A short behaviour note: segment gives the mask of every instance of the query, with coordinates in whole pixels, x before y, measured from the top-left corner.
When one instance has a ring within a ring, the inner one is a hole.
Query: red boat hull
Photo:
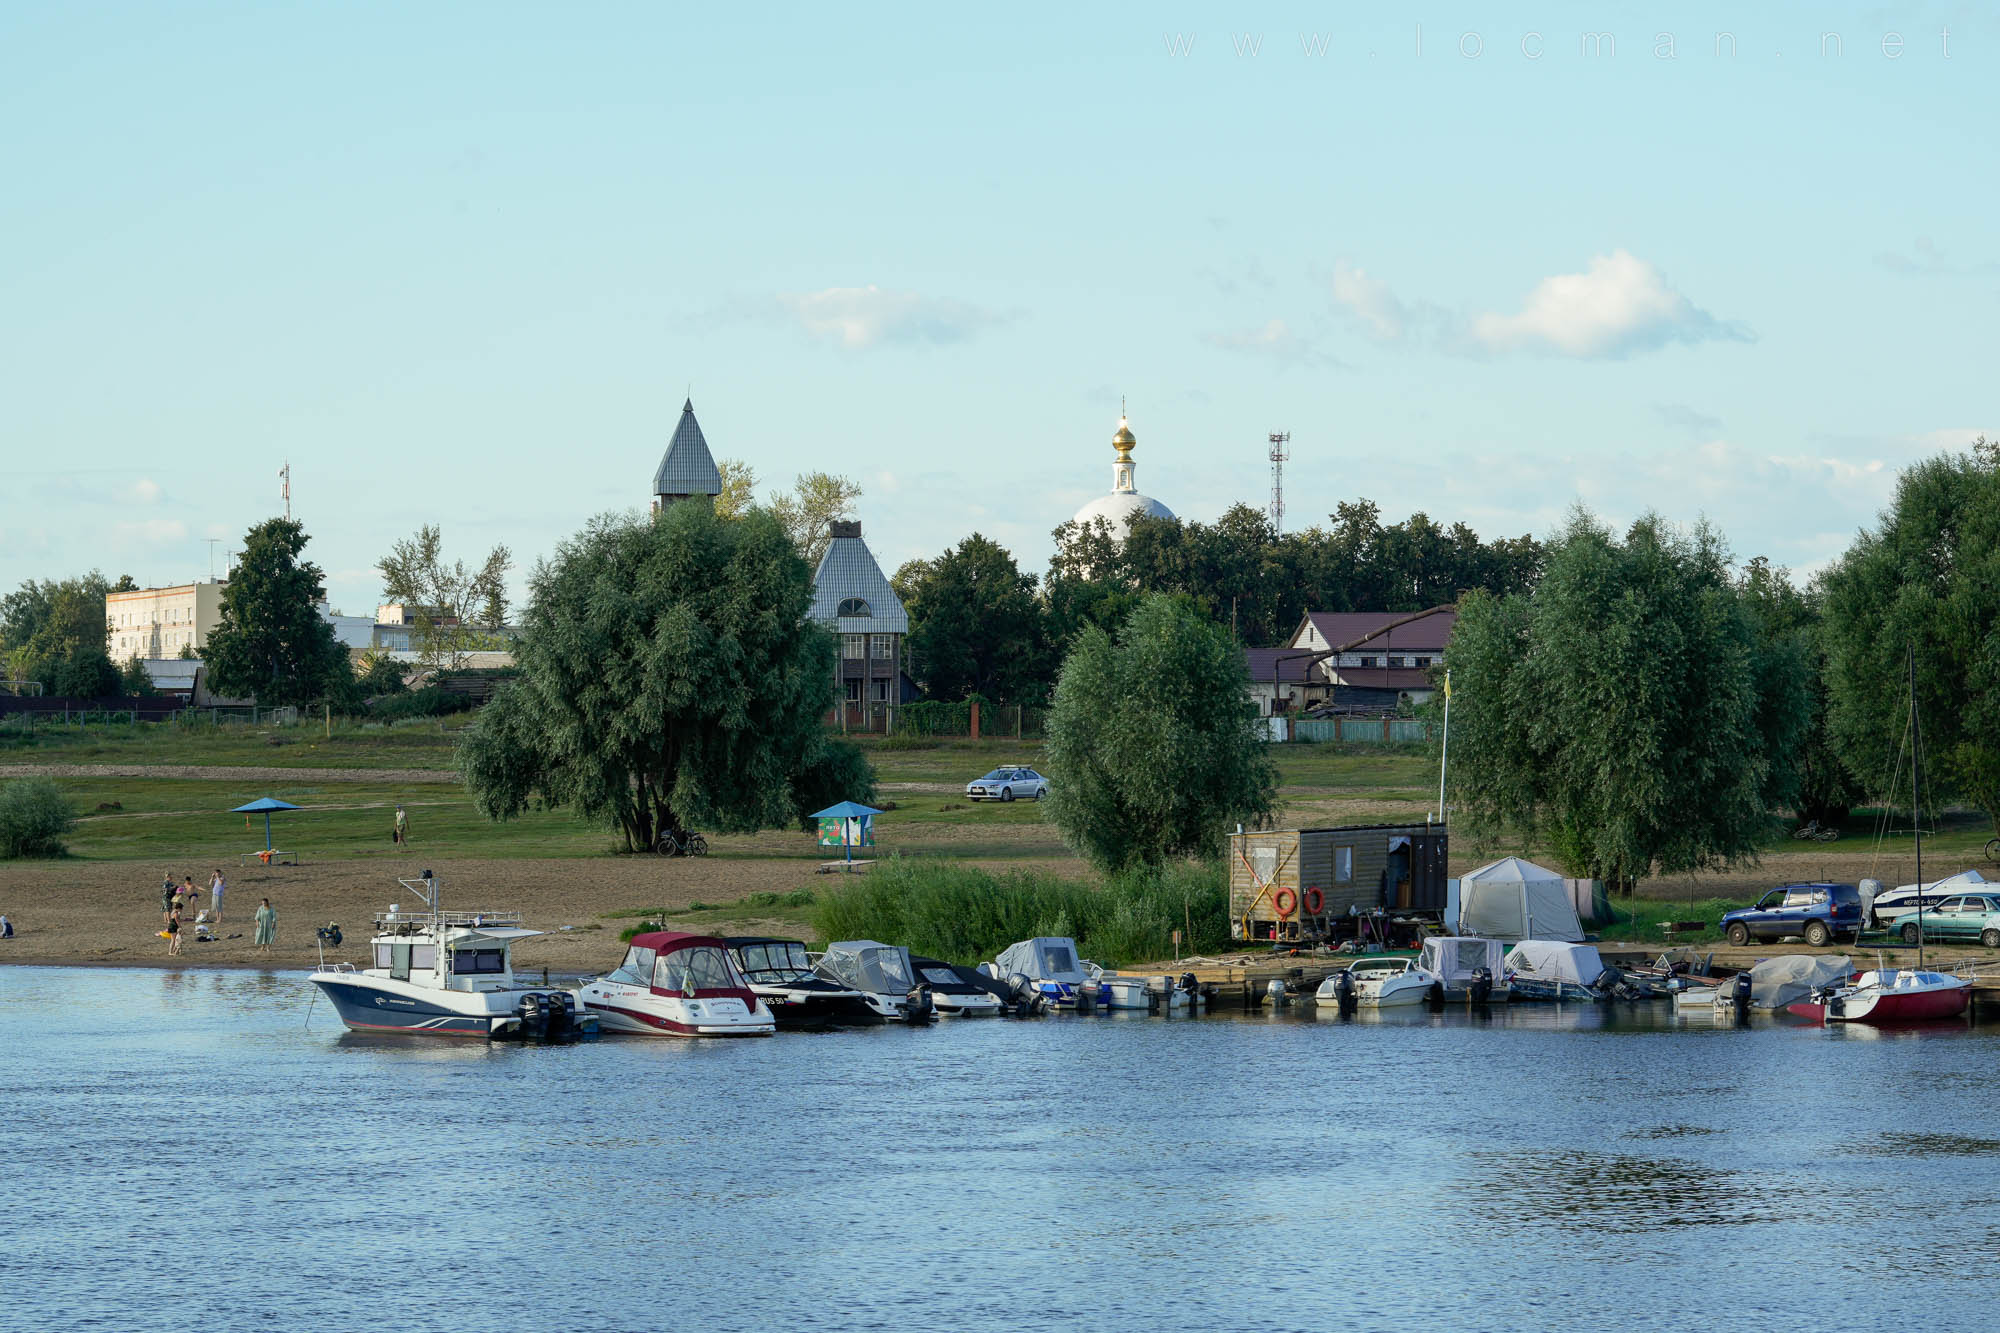
[[[1800,1001],[1787,1006],[1788,1012],[1818,1022],[1859,1022],[1880,1025],[1923,1022],[1957,1017],[1965,1011],[1970,991],[1964,987],[1880,992],[1871,998],[1863,996],[1835,997],[1830,1006],[1812,1001]]]

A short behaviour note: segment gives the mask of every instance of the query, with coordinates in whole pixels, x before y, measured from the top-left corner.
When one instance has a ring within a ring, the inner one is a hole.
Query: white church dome
[[[1115,536],[1124,537],[1134,517],[1173,518],[1174,514],[1161,501],[1137,492],[1134,480],[1136,465],[1131,453],[1137,442],[1126,418],[1122,414],[1113,441],[1116,452],[1113,489],[1110,493],[1089,502],[1077,511],[1073,520],[1080,526],[1089,526],[1098,518],[1106,519]]]

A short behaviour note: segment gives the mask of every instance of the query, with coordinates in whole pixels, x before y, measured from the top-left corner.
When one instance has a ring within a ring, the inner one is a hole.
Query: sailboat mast
[[[1921,787],[1921,746],[1920,716],[1917,704],[1914,648],[1912,644],[1907,650],[1910,712],[1912,739],[1912,777],[1913,831],[1915,840],[1919,971],[1924,969],[1925,961],[1924,896],[1925,892],[1922,870]]]

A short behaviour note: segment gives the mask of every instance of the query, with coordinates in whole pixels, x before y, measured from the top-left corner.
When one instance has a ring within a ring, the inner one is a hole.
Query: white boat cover
[[[1549,983],[1562,982],[1586,987],[1595,983],[1605,968],[1595,946],[1565,942],[1531,939],[1522,941],[1509,950],[1504,959],[1505,968],[1522,979]]]
[[[1978,891],[1991,882],[1986,880],[1975,867],[1957,873],[1950,876],[1923,884],[1922,889],[1927,896],[1942,893]],[[1901,894],[1915,893],[1920,886],[1913,883],[1899,886],[1894,892]]]
[[[1424,940],[1419,960],[1420,967],[1441,976],[1448,988],[1457,989],[1471,986],[1476,969],[1484,967],[1496,986],[1502,985],[1505,947],[1499,940],[1458,936],[1434,936]]]
[[[1793,1002],[1805,999],[1818,987],[1843,983],[1852,973],[1851,959],[1845,956],[1800,955],[1785,955],[1760,961],[1751,968],[1751,1009],[1759,1011],[1776,1011]],[[1727,984],[1717,989],[1724,1001],[1731,995]]]
[[[1049,981],[1075,985],[1085,984],[1090,978],[1081,968],[1076,945],[1071,937],[1039,937],[1015,943],[1002,952],[995,961],[999,976],[1003,978],[1019,973],[1037,981]]]
[[[1445,926],[1461,936],[1478,936],[1510,942],[1527,940],[1581,942],[1585,935],[1565,879],[1556,872],[1520,858],[1509,857],[1480,868],[1455,881],[1456,919],[1448,911]]]
[[[894,946],[868,940],[835,942],[829,945],[821,960],[821,970],[851,988],[875,994],[905,995],[916,985],[908,950],[902,946]]]

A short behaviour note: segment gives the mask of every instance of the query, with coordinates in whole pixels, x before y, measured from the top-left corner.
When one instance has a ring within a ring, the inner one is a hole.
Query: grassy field
[[[170,723],[96,724],[86,726],[37,725],[30,731],[16,723],[0,726],[0,764],[120,764],[356,768],[448,768],[457,730],[465,725],[468,714],[440,719],[422,719],[393,724],[334,720],[330,736],[324,723],[303,723],[292,727],[252,726],[245,723],[179,725]]]

